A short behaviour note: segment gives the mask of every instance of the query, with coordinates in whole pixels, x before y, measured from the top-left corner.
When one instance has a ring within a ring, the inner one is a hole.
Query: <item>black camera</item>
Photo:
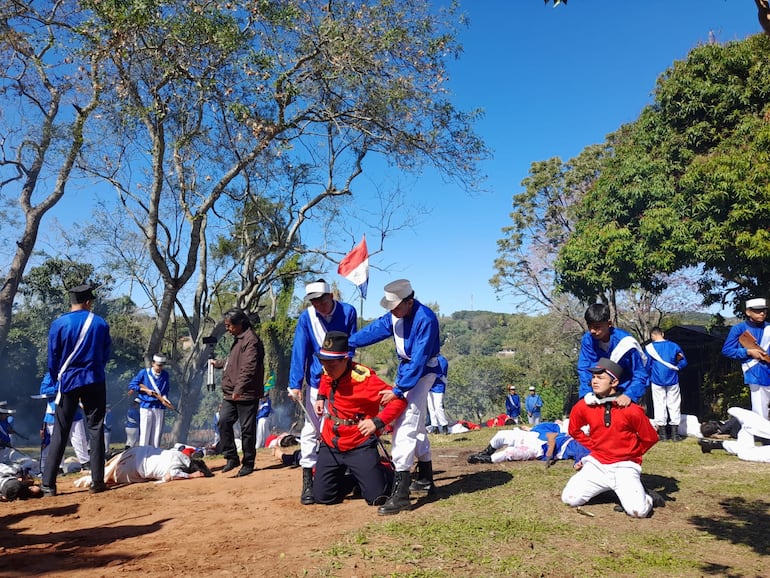
[[[214,391],[215,387],[214,367],[210,361],[207,364],[206,387],[208,391]],[[218,339],[213,336],[207,336],[202,339],[204,346],[216,345]],[[212,360],[215,358],[214,348],[212,347],[209,352],[208,360]]]

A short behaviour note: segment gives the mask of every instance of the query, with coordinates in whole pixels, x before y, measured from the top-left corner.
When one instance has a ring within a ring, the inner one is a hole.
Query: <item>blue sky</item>
[[[651,0],[622,2],[617,0],[573,0],[566,6],[545,6],[542,0],[465,0],[462,5],[471,25],[460,34],[465,54],[450,66],[453,101],[462,109],[483,108],[486,114],[476,128],[495,155],[484,167],[487,193],[472,197],[430,172],[417,179],[394,175],[416,203],[431,207],[431,212],[416,229],[400,232],[386,240],[384,252],[371,258],[369,295],[362,312],[367,319],[384,312],[378,305],[385,282],[402,277],[410,278],[419,300],[438,303],[443,316],[464,309],[515,312],[515,303],[509,296],[498,300],[489,283],[502,227],[508,225],[512,196],[521,190],[520,183],[527,176],[531,163],[557,156],[565,160],[577,155],[587,145],[602,142],[607,134],[636,119],[642,108],[650,102],[657,77],[676,60],[683,60],[692,48],[708,41],[710,33],[720,42],[739,40],[761,31],[753,4],[747,0]],[[352,284],[334,274],[344,299],[359,307],[359,298]]]

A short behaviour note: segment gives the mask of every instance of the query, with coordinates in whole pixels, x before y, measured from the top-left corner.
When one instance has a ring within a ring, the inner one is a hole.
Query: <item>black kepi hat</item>
[[[316,357],[321,360],[333,360],[345,358],[349,356],[348,340],[348,336],[345,332],[337,331],[330,331],[326,333],[322,346],[317,354],[316,352]]]
[[[87,284],[83,284],[70,289],[69,290],[72,302],[75,303],[80,304],[90,300],[94,300],[95,296],[93,292],[98,286]]]
[[[621,379],[623,372],[623,368],[618,364],[608,358],[600,358],[594,367],[590,368],[589,371],[593,374],[607,373],[619,381]]]

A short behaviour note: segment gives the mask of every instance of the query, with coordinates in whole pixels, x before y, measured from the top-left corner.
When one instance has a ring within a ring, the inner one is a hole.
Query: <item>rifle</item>
[[[151,396],[155,398],[159,401],[167,408],[178,413],[180,413],[178,409],[164,396],[155,391],[148,388],[140,384],[140,391],[145,394]]]
[[[770,363],[770,356],[759,344],[754,336],[747,330],[739,336],[738,340],[741,346],[742,346],[748,350],[751,349],[759,350],[762,354],[760,359],[766,363]]]

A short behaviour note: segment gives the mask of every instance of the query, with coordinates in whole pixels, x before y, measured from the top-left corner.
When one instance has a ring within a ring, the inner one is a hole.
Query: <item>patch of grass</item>
[[[573,471],[566,461],[545,470],[542,462],[468,465],[467,454],[485,447],[494,430],[488,429],[456,436],[432,436],[439,500],[416,503],[415,510],[392,517],[375,517],[368,526],[352,533],[324,554],[329,567],[340,576],[414,578],[526,576],[694,576],[713,575],[753,576],[766,575],[766,556],[770,554],[770,544],[765,538],[770,530],[770,471],[766,464],[742,462],[722,451],[702,454],[694,438],[678,443],[659,443],[644,457],[643,482],[666,498],[666,507],[657,510],[650,519],[638,520],[614,511],[615,496],[603,495],[585,506],[594,517],[583,516],[561,502],[560,493]]]

